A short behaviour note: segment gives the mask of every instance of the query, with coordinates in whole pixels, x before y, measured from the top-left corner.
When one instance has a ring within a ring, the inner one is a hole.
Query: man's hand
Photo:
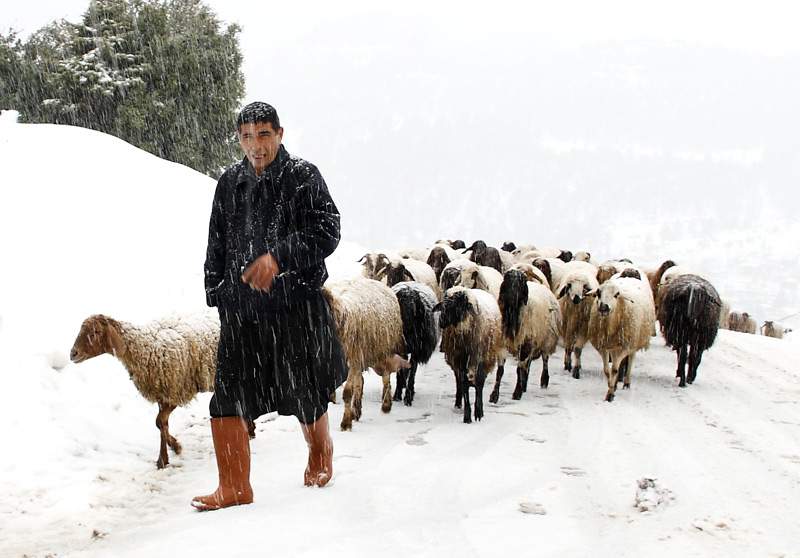
[[[278,266],[271,254],[267,253],[259,257],[249,266],[245,270],[242,276],[242,280],[255,290],[267,292],[274,281],[274,277],[280,273]]]

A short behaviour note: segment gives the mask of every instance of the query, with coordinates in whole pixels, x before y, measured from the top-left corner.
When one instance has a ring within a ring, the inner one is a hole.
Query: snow
[[[351,432],[339,432],[342,404],[329,407],[335,449],[333,481],[323,489],[303,487],[306,450],[297,420],[268,414],[257,421],[257,437],[252,443],[254,504],[215,512],[198,513],[189,503],[192,497],[215,489],[216,473],[208,417],[209,393],[173,413],[170,429],[184,447],[165,470],[157,470],[158,436],[154,423],[157,408],[139,396],[120,363],[108,354],[76,365],[67,356],[82,319],[98,311],[133,323],[203,307],[202,264],[214,180],[188,169],[159,159],[108,135],[66,126],[20,124],[0,120],[0,166],[2,170],[0,310],[0,364],[4,397],[0,412],[4,443],[0,459],[0,557],[232,556],[233,552],[282,556],[617,556],[800,557],[800,345],[794,332],[782,340],[723,331],[703,359],[696,384],[680,390],[675,379],[676,358],[659,337],[635,359],[631,390],[619,391],[613,404],[602,401],[606,390],[599,355],[587,346],[580,381],[561,370],[562,349],[551,358],[550,388],[538,389],[539,361],[534,361],[528,391],[519,402],[510,400],[516,378],[508,361],[498,405],[484,400],[486,417],[468,426],[454,407],[454,376],[438,353],[418,373],[414,406],[395,403],[390,414],[380,413],[380,377],[366,373],[364,415]],[[361,239],[345,238],[328,263],[333,279],[359,274],[358,258],[371,247]],[[757,262],[742,271],[742,293],[758,274]],[[430,230],[431,241],[454,232]],[[335,199],[338,184],[328,180]]]

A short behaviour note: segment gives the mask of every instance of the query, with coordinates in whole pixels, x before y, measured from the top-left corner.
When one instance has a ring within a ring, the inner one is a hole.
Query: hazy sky
[[[795,31],[800,9],[791,0],[765,0],[753,1],[731,0],[679,0],[668,2],[643,2],[635,0],[613,0],[601,2],[587,0],[558,2],[546,1],[527,2],[502,0],[492,2],[416,0],[394,3],[376,2],[364,0],[271,2],[247,0],[206,0],[208,4],[226,21],[237,21],[244,26],[243,43],[247,55],[258,49],[258,42],[249,39],[250,35],[258,35],[259,23],[250,23],[249,14],[260,22],[269,22],[270,30],[280,40],[291,40],[302,35],[305,27],[369,12],[383,14],[387,17],[411,13],[422,19],[434,21],[448,34],[462,34],[466,36],[501,35],[523,30],[531,34],[567,42],[601,39],[656,38],[729,46],[762,52],[800,52],[800,35]],[[13,27],[27,34],[58,18],[77,21],[88,6],[89,0],[39,0],[35,2],[14,2],[0,11],[0,30]]]

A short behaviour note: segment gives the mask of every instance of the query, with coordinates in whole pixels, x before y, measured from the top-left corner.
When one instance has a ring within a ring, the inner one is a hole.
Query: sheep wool
[[[592,308],[588,331],[589,340],[602,357],[604,373],[607,379],[608,389],[605,401],[613,401],[620,374],[624,371],[623,388],[629,388],[631,373],[636,352],[648,348],[655,324],[655,310],[652,295],[648,286],[640,279],[629,277],[619,277],[610,279],[598,287],[594,295],[596,301]]]
[[[343,396],[345,408],[341,424],[341,430],[351,430],[353,420],[360,420],[363,389],[363,371],[371,367],[377,370],[386,361],[402,351],[403,334],[401,312],[397,298],[391,289],[378,281],[363,277],[325,283],[323,290],[330,302],[336,326],[348,364],[348,377],[344,387]],[[384,378],[384,409],[387,404],[391,409],[391,396],[388,383],[388,374]]]
[[[495,298],[485,291],[457,286],[448,290],[443,299],[434,309],[441,311],[439,321],[442,332],[442,347],[446,362],[453,371],[456,379],[456,407],[461,408],[463,403],[465,424],[473,421],[468,389],[472,384],[475,388],[475,420],[481,420],[483,416],[482,392],[487,374],[499,362],[505,357],[505,349],[502,339],[502,320],[498,304]]]
[[[78,363],[106,353],[115,355],[127,370],[134,385],[145,399],[158,404],[159,408],[156,423],[161,435],[161,444],[157,466],[162,469],[169,463],[167,445],[180,454],[182,446],[170,435],[168,422],[171,412],[178,406],[186,405],[200,392],[213,391],[220,326],[217,311],[207,310],[200,313],[188,314],[173,314],[139,325],[113,319],[103,315],[94,315],[84,320],[70,354],[71,361]],[[251,436],[255,428],[250,424]]]
[[[518,400],[526,390],[531,361],[542,357],[542,372],[540,378],[540,387],[545,388],[549,386],[549,374],[548,365],[549,357],[555,350],[560,336],[561,324],[561,313],[557,300],[548,287],[536,282],[528,281],[524,271],[511,269],[505,275],[498,300],[502,318],[503,335],[507,350],[517,359],[517,384],[511,397]],[[499,398],[499,390],[504,371],[502,363],[497,370],[494,388],[490,396],[490,402],[496,403]]]

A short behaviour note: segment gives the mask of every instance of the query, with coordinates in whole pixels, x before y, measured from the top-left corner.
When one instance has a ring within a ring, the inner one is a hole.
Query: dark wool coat
[[[266,319],[316,295],[329,275],[323,259],[333,253],[340,240],[340,216],[321,174],[313,164],[289,154],[282,144],[275,159],[258,178],[247,158],[229,168],[219,179],[214,198],[209,226],[208,243],[204,272],[207,303],[238,315],[247,320]],[[267,293],[254,290],[240,279],[243,272],[256,258],[270,252],[281,270]]]

